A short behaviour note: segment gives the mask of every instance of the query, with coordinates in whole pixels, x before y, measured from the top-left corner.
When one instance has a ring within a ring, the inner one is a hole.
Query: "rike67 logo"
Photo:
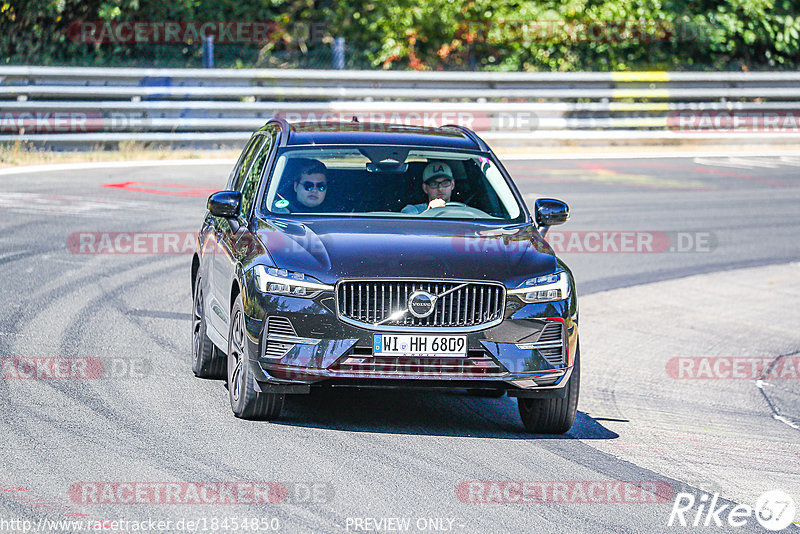
[[[720,502],[718,492],[711,495],[704,493],[697,499],[694,494],[682,492],[677,494],[666,526],[719,527],[741,527],[747,525],[754,517],[763,528],[772,531],[780,531],[792,524],[796,513],[796,506],[792,497],[780,490],[772,490],[766,492],[759,497],[754,507],[744,504],[724,504]]]

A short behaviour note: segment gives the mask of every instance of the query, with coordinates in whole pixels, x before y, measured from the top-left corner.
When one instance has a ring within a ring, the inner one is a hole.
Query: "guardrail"
[[[53,147],[88,146],[133,141],[178,145],[241,145],[250,132],[274,116],[285,116],[291,121],[361,119],[430,126],[456,122],[473,128],[489,141],[513,146],[576,143],[747,143],[785,144],[800,141],[800,72],[732,72],[536,73],[377,71],[246,69],[124,69],[45,67],[0,67],[0,142],[24,142]]]

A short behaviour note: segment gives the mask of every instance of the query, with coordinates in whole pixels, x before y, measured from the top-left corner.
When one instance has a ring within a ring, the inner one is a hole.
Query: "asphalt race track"
[[[577,276],[581,310],[582,381],[578,420],[567,436],[525,435],[513,399],[481,399],[462,393],[334,390],[289,399],[280,422],[247,422],[232,417],[224,382],[196,379],[191,373],[190,245],[203,217],[207,194],[222,187],[233,163],[197,162],[125,167],[118,165],[0,174],[0,358],[4,363],[0,389],[0,532],[73,532],[92,524],[107,532],[615,532],[767,532],[752,515],[740,527],[718,526],[706,513],[713,498],[724,522],[736,503],[764,510],[758,496],[777,489],[793,498],[800,519],[800,376],[792,375],[800,344],[800,157],[731,157],[573,160],[509,159],[506,163],[530,206],[537,197],[556,197],[571,205],[571,221],[551,230],[550,241]],[[754,375],[749,364],[737,374],[730,370],[736,357],[779,366],[784,375]],[[679,492],[691,494],[697,501],[684,515],[689,525],[667,524]],[[32,358],[45,374],[33,380],[14,375],[14,360]],[[716,375],[684,374],[683,359],[717,358],[706,364]],[[544,502],[523,502],[522,488],[539,487]],[[73,373],[74,358],[89,364],[88,375]],[[252,504],[254,494],[268,490],[270,504]],[[768,510],[778,513],[773,497]]]

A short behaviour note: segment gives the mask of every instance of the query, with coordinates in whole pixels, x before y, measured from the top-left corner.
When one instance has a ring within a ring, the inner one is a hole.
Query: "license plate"
[[[373,334],[373,354],[377,356],[406,356],[410,355],[417,356],[425,355],[436,356],[464,356],[466,352],[466,336],[460,335],[443,336],[431,335],[411,335]]]

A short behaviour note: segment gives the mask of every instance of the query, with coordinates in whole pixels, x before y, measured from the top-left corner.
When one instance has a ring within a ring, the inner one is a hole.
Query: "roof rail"
[[[291,130],[291,126],[288,122],[284,117],[275,117],[267,122],[266,125],[273,124],[279,125],[280,130],[281,134],[279,143],[282,148],[287,145],[289,134]]]
[[[468,128],[460,125],[452,124],[442,126],[442,128],[452,128],[458,130],[477,145],[478,145],[481,150],[488,151],[490,150],[487,144],[476,134]]]

